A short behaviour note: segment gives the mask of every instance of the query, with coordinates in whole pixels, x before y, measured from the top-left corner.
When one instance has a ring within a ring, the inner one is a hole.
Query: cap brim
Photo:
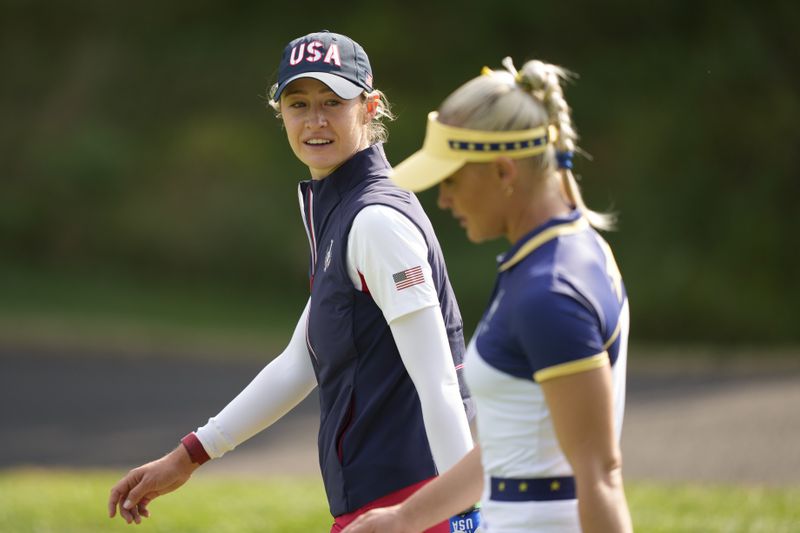
[[[433,187],[451,175],[464,165],[465,161],[456,159],[436,157],[421,149],[406,159],[395,167],[390,177],[395,184],[402,188],[417,192]]]
[[[273,101],[278,102],[281,95],[288,85],[297,79],[306,78],[313,78],[323,83],[341,98],[348,100],[355,98],[365,91],[365,89],[335,74],[319,72],[306,72],[294,76],[281,83],[273,97]]]

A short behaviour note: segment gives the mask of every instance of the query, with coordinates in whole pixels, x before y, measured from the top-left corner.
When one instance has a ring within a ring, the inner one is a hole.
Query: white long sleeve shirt
[[[389,325],[402,360],[419,396],[427,436],[438,472],[443,472],[461,459],[473,446],[436,292],[427,260],[427,245],[418,228],[398,211],[384,205],[373,205],[363,209],[354,219],[348,239],[347,260],[348,273],[355,289],[360,290],[367,288]],[[210,457],[217,458],[277,421],[307,396],[316,386],[316,379],[305,339],[308,303],[303,310],[287,347],[256,376],[250,384],[219,413],[196,431],[197,436]],[[422,265],[424,281],[399,292],[392,282],[392,274],[414,264]]]

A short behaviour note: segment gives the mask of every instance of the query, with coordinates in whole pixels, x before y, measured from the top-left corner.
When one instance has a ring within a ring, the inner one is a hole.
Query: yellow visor
[[[437,184],[451,175],[468,162],[490,162],[501,156],[517,159],[533,156],[545,152],[548,142],[548,129],[544,126],[527,130],[499,131],[485,131],[466,129],[444,125],[437,120],[438,112],[429,112],[426,134],[422,149],[413,154],[394,168],[391,178],[398,186],[413,191],[421,191]]]

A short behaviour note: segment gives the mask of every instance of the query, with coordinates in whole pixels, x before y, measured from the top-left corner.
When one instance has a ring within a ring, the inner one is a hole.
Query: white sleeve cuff
[[[215,418],[211,417],[205,426],[198,428],[195,433],[209,457],[213,459],[218,458],[222,456],[229,451],[233,450],[236,446],[232,440],[226,436],[218,426]]]

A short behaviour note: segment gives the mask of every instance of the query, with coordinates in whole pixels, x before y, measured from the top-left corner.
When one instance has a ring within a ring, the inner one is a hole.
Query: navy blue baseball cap
[[[272,86],[269,99],[277,103],[282,93],[289,83],[300,78],[314,78],[324,83],[341,98],[348,99],[355,98],[364,91],[372,92],[372,71],[367,54],[359,44],[346,36],[325,30],[292,40],[284,49],[279,68],[277,83]]]

